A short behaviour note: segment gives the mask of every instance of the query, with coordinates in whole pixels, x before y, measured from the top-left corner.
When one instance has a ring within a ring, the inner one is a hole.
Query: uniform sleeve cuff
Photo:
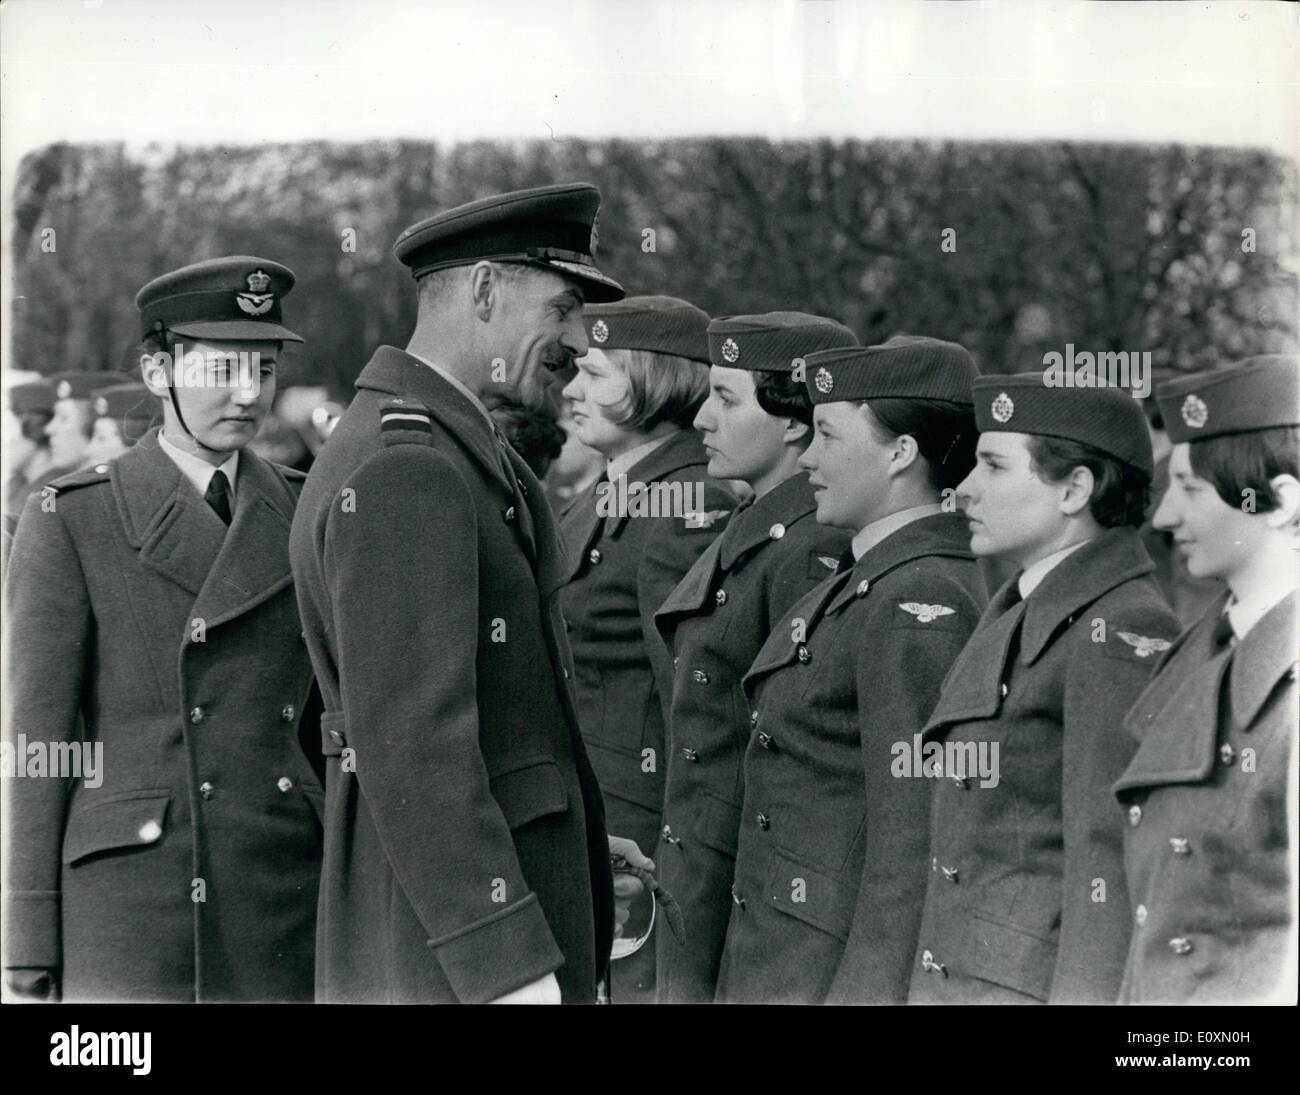
[[[536,895],[531,893],[521,900],[456,932],[427,941],[458,999],[462,1003],[485,1003],[530,984],[557,970],[563,963],[564,959],[551,933]]]
[[[11,891],[4,894],[3,939],[3,961],[6,968],[58,968],[61,964],[61,952],[59,930],[60,895],[58,891]]]

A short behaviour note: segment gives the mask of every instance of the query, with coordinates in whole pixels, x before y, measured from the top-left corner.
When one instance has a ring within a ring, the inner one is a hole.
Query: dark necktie
[[[228,527],[231,522],[232,516],[229,493],[229,483],[223,471],[218,469],[210,479],[204,498],[214,511]]]

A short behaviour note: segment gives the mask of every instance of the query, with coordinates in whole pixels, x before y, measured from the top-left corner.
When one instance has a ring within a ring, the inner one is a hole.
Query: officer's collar
[[[1135,529],[1125,527],[1107,530],[1072,553],[1051,570],[1025,601],[1026,608],[1021,634],[1020,659],[1023,664],[1030,665],[1040,656],[1062,624],[1103,595],[1125,582],[1153,571],[1154,565],[1145,550]]]
[[[781,539],[789,525],[816,511],[816,503],[805,472],[796,472],[760,497],[754,498],[736,510],[721,537],[719,561],[723,570],[730,571],[738,559],[760,544]],[[774,535],[779,525],[780,534]]]

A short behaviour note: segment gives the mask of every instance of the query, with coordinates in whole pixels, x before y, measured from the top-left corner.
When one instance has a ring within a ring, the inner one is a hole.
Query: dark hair
[[[1230,507],[1240,508],[1245,490],[1253,490],[1255,495],[1255,512],[1268,512],[1276,508],[1279,501],[1269,482],[1276,475],[1289,475],[1300,478],[1300,429],[1293,426],[1280,426],[1242,433],[1225,435],[1189,442],[1189,458],[1193,473],[1213,486],[1219,497]]]
[[[534,411],[512,402],[493,408],[491,415],[510,443],[540,480],[544,477],[551,464],[561,453],[566,437],[564,430],[558,425],[553,411],[548,405]]]
[[[777,417],[790,417],[811,428],[813,424],[813,408],[804,383],[793,381],[793,373],[778,371],[763,370],[754,372],[755,397],[760,408],[770,415]]]
[[[911,435],[915,441],[921,456],[926,462],[928,480],[931,487],[939,491],[956,487],[974,468],[978,432],[972,407],[943,401],[915,398],[884,398],[864,400],[877,424],[892,437]]]
[[[1094,477],[1094,487],[1089,502],[1089,512],[1102,528],[1138,527],[1143,524],[1149,503],[1151,478],[1133,466],[1084,443],[1053,437],[1030,435],[1027,446],[1033,471],[1045,482],[1055,483],[1067,478],[1076,467],[1085,466]]]

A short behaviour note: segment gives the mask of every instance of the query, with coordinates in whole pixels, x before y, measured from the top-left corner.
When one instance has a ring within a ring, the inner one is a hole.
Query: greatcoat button
[[[292,780],[288,776],[283,776],[278,779],[277,784],[278,789],[283,793],[287,793],[292,790],[294,785]]]
[[[513,505],[507,507],[504,511],[503,515],[505,522],[509,523],[515,521],[516,511]]]
[[[1179,837],[1172,837],[1169,841],[1171,847],[1174,854],[1181,855],[1189,855],[1191,851],[1188,839]]]
[[[343,736],[338,730],[328,730],[328,735],[332,742],[337,745],[342,745],[344,740]]]
[[[801,644],[797,650],[797,659],[802,664],[807,664],[811,659],[811,655],[806,646]]]
[[[784,525],[778,522],[772,525],[769,530],[769,538],[773,540],[780,540],[785,534],[786,530]]]
[[[1230,743],[1224,743],[1220,748],[1219,754],[1221,762],[1226,766],[1232,765],[1236,757],[1236,753],[1233,747]]]
[[[697,669],[692,672],[692,677],[694,681],[702,685],[707,685],[709,682],[709,678],[706,672]]]
[[[1128,811],[1128,821],[1131,826],[1135,827],[1140,823],[1142,816],[1142,810],[1140,806],[1136,804],[1131,806]]]
[[[765,732],[759,732],[757,736],[758,745],[766,749],[771,750],[775,749],[772,736]]]
[[[959,882],[959,868],[945,866],[941,868],[941,872],[946,880],[955,883]]]
[[[955,776],[950,777],[953,784],[960,789],[966,789],[968,785],[966,778],[953,775]]]
[[[757,711],[752,711],[750,717],[750,721],[751,727],[756,727],[758,723],[759,719],[759,715]]]
[[[105,473],[108,469],[107,464],[99,464],[94,469],[96,473],[100,474]]]
[[[696,751],[689,747],[683,747],[681,751],[682,755],[687,761],[696,762],[698,761],[698,755]]]
[[[1008,694],[1008,688],[1007,683],[1003,682],[1000,687],[1000,694],[1004,699]]]
[[[1135,917],[1136,923],[1141,926],[1146,924],[1148,916],[1148,910],[1144,904],[1139,904],[1135,910]]]
[[[857,585],[856,594],[859,597],[864,596],[869,592],[870,584],[869,580],[863,580]]]
[[[927,949],[922,952],[922,968],[927,972],[934,972],[946,977],[946,965],[936,962],[931,951]]]
[[[681,843],[680,838],[673,835],[670,825],[666,824],[663,827],[662,834],[664,838],[668,843],[676,845]]]
[[[290,704],[285,706],[281,712],[281,719],[285,722],[293,722],[296,712],[294,705]]]
[[[138,836],[141,841],[147,843],[155,841],[161,836],[162,830],[160,823],[156,820],[150,819],[143,824],[138,832]]]
[[[745,907],[745,899],[737,893],[734,884],[731,888],[731,894],[734,904],[738,907],[742,909]]]
[[[189,716],[192,724],[197,724],[201,722],[205,715],[204,709],[200,706],[197,706],[191,709]]]
[[[199,790],[201,797],[206,800],[212,798],[215,790],[214,785],[210,782],[205,781],[200,785]]]
[[[765,813],[759,813],[756,819],[760,829],[766,831],[770,829],[770,819]]]
[[[601,561],[602,555],[599,549],[595,548],[592,548],[588,555],[589,560],[593,565],[597,564]]]
[[[719,589],[715,594],[715,604],[720,607],[726,604],[727,600],[727,594],[725,590]]]
[[[1169,947],[1172,952],[1177,955],[1184,956],[1192,952],[1193,946],[1190,940],[1185,937],[1175,937],[1169,940]]]

